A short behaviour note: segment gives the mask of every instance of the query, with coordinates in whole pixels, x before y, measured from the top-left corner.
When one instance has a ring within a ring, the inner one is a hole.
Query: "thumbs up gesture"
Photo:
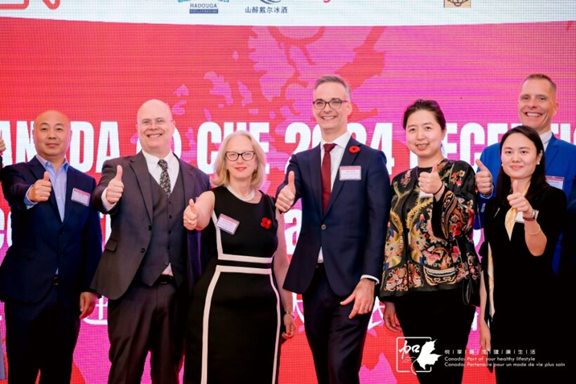
[[[420,173],[418,180],[419,186],[421,191],[430,194],[435,194],[439,192],[443,186],[438,171],[438,165],[434,164],[432,168],[431,172],[424,172]]]
[[[4,141],[1,135],[0,137],[0,154],[1,154],[6,150],[6,146]]]
[[[492,175],[489,169],[478,159],[475,160],[476,164],[479,169],[475,176],[475,180],[478,191],[482,194],[487,196],[492,194],[493,188],[493,180]]]
[[[189,204],[186,208],[183,215],[184,225],[185,228],[191,231],[196,229],[198,224],[198,212],[195,206],[194,200],[190,198],[189,203]]]
[[[532,207],[528,201],[519,190],[518,184],[518,180],[514,180],[512,184],[512,193],[507,196],[508,201],[511,207],[516,209],[518,212],[522,212],[523,216],[529,216],[525,213],[532,213]]]
[[[294,203],[296,194],[295,175],[293,171],[290,171],[288,175],[288,183],[280,192],[277,199],[276,204],[276,208],[281,212],[287,212],[291,208]]]
[[[31,187],[28,192],[28,199],[33,202],[43,202],[48,201],[50,196],[52,187],[51,186],[50,178],[48,172],[44,172],[43,178],[36,181]]]
[[[117,165],[117,171],[115,176],[109,183],[106,190],[106,199],[109,204],[115,204],[121,199],[123,192],[124,186],[122,180],[123,169],[121,165]]]

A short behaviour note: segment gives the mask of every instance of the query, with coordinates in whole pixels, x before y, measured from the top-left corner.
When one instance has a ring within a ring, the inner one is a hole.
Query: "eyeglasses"
[[[312,102],[313,105],[315,109],[319,110],[323,110],[328,103],[332,109],[338,109],[343,105],[341,104],[349,102],[348,100],[334,99],[333,99],[329,101],[325,101],[321,99],[317,99]]]
[[[247,151],[240,153],[230,151],[226,151],[225,154],[226,159],[230,161],[237,161],[240,156],[245,161],[249,161],[253,159],[255,155],[255,151]]]
[[[167,124],[167,120],[163,118],[156,118],[155,120],[149,119],[145,119],[140,122],[140,125],[145,128],[148,128],[155,124],[156,126],[161,127],[165,126]]]

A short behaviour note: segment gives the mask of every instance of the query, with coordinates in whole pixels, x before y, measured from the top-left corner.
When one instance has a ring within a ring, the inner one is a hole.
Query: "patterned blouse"
[[[444,160],[438,165],[438,171],[445,190],[440,200],[435,202],[434,197],[419,197],[420,189],[418,185],[419,172],[430,171],[416,168],[398,174],[392,181],[393,194],[385,247],[385,257],[380,294],[381,300],[390,301],[393,296],[401,296],[411,291],[432,291],[459,288],[462,280],[466,278],[479,279],[480,267],[473,240],[474,217],[477,203],[474,171],[467,162]]]

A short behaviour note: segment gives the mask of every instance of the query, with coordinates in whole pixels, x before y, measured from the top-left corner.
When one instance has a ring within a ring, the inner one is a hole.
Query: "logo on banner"
[[[0,0],[0,10],[8,10],[6,9],[15,10],[22,10],[27,9],[30,3],[30,0]],[[61,1],[57,0],[49,1],[51,0],[41,0],[49,9],[53,10],[57,9],[60,5]]]
[[[402,373],[412,372],[413,374],[422,373],[427,373],[431,372],[434,365],[441,355],[435,352],[435,344],[436,340],[433,340],[429,337],[396,337],[396,368],[397,372]]]
[[[246,14],[288,14],[288,6],[281,6],[280,4],[283,0],[260,0],[260,2],[265,4],[268,6],[248,6],[244,9]]]
[[[216,3],[191,3],[189,13],[192,14],[216,14],[219,12],[218,7]]]
[[[444,0],[444,8],[471,8],[471,0]]]

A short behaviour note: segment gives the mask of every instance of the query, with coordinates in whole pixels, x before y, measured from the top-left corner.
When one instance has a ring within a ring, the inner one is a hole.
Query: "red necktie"
[[[325,213],[327,208],[331,192],[331,158],[330,153],[332,149],[337,145],[333,143],[328,144],[324,144],[324,148],[325,152],[323,157],[321,170],[322,186],[322,198],[323,212]]]

